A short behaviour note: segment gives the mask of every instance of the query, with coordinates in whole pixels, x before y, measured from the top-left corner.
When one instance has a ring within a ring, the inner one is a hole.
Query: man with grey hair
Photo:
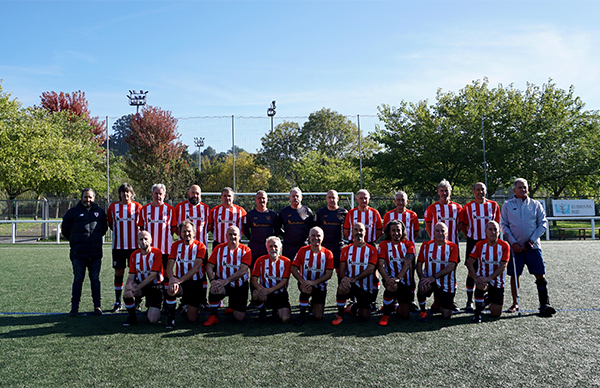
[[[506,241],[511,245],[514,263],[509,263],[507,272],[511,279],[511,287],[513,303],[507,312],[515,312],[519,309],[517,295],[519,284],[519,278],[526,263],[530,273],[535,276],[540,306],[539,311],[542,316],[551,316],[557,312],[550,304],[547,288],[547,281],[545,277],[545,264],[541,252],[540,238],[545,232],[548,226],[544,208],[541,203],[528,197],[528,181],[522,178],[517,178],[514,183],[513,189],[514,195],[505,202],[501,210],[501,227]]]
[[[71,309],[69,315],[76,316],[79,310],[79,306],[86,269],[88,270],[94,307],[94,315],[102,315],[102,310],[100,306],[101,298],[100,272],[103,253],[102,244],[102,238],[108,229],[107,216],[104,210],[95,203],[95,193],[93,189],[87,188],[82,191],[80,202],[74,207],[68,210],[62,220],[62,234],[70,242],[70,257],[73,268],[74,279],[72,289]]]
[[[394,202],[396,207],[385,214],[383,220],[383,226],[385,227],[391,220],[399,220],[403,222],[406,227],[406,232],[408,240],[414,243],[417,234],[419,230],[419,223],[417,214],[413,211],[406,208],[409,201],[406,192],[402,191],[398,191],[395,195]]]
[[[450,200],[452,188],[448,180],[443,179],[439,184],[437,189],[439,200],[431,205],[426,209],[424,217],[426,225],[426,230],[430,238],[434,238],[433,227],[440,221],[444,223],[448,228],[448,240],[456,244],[459,244],[459,215],[462,210],[462,206]]]
[[[283,229],[283,255],[289,258],[294,258],[299,249],[307,244],[308,235],[310,230],[314,225],[314,215],[312,211],[309,207],[302,205],[302,192],[297,186],[290,190],[289,199],[291,204],[280,211],[278,216],[280,224]]]

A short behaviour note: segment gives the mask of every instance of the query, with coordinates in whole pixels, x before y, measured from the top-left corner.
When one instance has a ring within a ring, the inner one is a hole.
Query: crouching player
[[[130,257],[129,268],[129,275],[126,283],[124,295],[124,303],[129,315],[123,326],[128,326],[136,324],[137,320],[135,304],[135,298],[144,296],[146,299],[146,305],[148,308],[147,317],[150,323],[157,323],[161,316],[160,309],[164,287],[162,283],[163,281],[162,252],[158,249],[151,246],[152,242],[152,238],[149,232],[145,231],[140,231],[137,236],[137,240],[139,248],[132,253]]]
[[[252,256],[250,248],[240,243],[241,236],[239,228],[235,226],[230,226],[226,232],[226,236],[227,242],[217,245],[213,250],[209,258],[207,269],[207,275],[210,281],[209,299],[210,311],[210,315],[203,326],[211,326],[219,322],[217,312],[223,298],[229,296],[229,305],[232,310],[234,318],[238,321],[244,321],[248,299],[249,279],[248,271],[252,261]]]
[[[202,277],[203,277],[202,268],[203,261],[206,256],[206,246],[195,239],[196,228],[193,222],[189,220],[185,220],[179,224],[180,239],[173,244],[168,260],[167,271],[169,282],[166,299],[168,317],[166,326],[167,330],[175,328],[175,314],[177,297],[182,297],[182,302],[187,308],[187,317],[189,322],[195,322],[198,317],[198,313],[201,300],[203,286]],[[172,270],[175,265],[175,271]]]
[[[490,311],[492,316],[499,317],[502,311],[506,270],[510,256],[510,246],[506,241],[499,240],[500,228],[499,224],[495,221],[489,221],[485,228],[486,236],[486,240],[480,241],[476,244],[467,262],[467,266],[470,274],[476,283],[475,296],[475,303],[476,307],[473,322],[477,323],[481,323],[481,312],[483,311],[485,303],[485,293],[487,292],[490,305]]]
[[[313,227],[309,232],[309,237],[310,245],[300,248],[292,264],[291,273],[298,280],[300,314],[293,324],[300,326],[304,323],[309,303],[312,303],[312,314],[314,319],[321,320],[324,313],[327,290],[327,281],[331,278],[334,268],[334,258],[333,253],[322,245],[324,234],[323,230],[319,227]]]
[[[436,302],[441,308],[442,317],[447,318],[451,318],[453,307],[456,286],[455,269],[459,259],[458,252],[458,246],[447,239],[448,233],[448,227],[442,222],[438,222],[433,229],[433,239],[422,244],[417,261],[417,273],[420,280],[418,286],[417,297],[421,311],[419,319],[423,322],[427,322],[428,316],[426,309],[426,298],[433,294]]]
[[[371,303],[373,299],[373,275],[377,261],[377,249],[365,242],[365,237],[366,229],[364,224],[358,222],[353,225],[352,230],[353,243],[343,248],[340,260],[340,272],[343,277],[338,287],[337,296],[338,315],[332,322],[333,325],[338,325],[342,323],[344,319],[344,313],[349,312],[358,316],[359,320],[366,321],[370,318],[371,312]],[[356,297],[356,303],[351,305],[345,310],[346,300],[352,296]]]
[[[399,220],[392,220],[385,226],[384,231],[385,240],[379,244],[379,250],[378,269],[382,277],[385,288],[383,296],[383,315],[378,324],[385,326],[388,324],[390,314],[393,310],[395,301],[399,303],[398,312],[402,319],[408,319],[410,314],[411,306],[413,301],[414,269],[415,250],[414,243],[407,239],[407,235],[406,228],[403,222]]]
[[[259,322],[264,322],[266,315],[266,307],[271,308],[280,320],[285,323],[289,322],[291,315],[291,310],[287,288],[289,282],[291,262],[288,258],[281,256],[282,243],[278,237],[272,236],[267,238],[266,245],[268,255],[264,255],[258,258],[252,271],[251,284],[253,288],[252,297],[254,306],[259,309]]]

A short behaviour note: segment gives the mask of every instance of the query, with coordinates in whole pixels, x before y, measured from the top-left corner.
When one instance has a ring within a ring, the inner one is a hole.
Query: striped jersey
[[[366,270],[369,264],[377,265],[378,256],[377,254],[377,250],[373,245],[368,244],[363,247],[359,247],[353,244],[350,244],[342,249],[340,260],[340,263],[346,263],[346,276],[353,278],[359,275]],[[373,286],[373,277],[372,275],[355,282],[356,285],[369,292],[372,292]]]
[[[384,260],[386,272],[391,278],[396,278],[401,272],[403,266],[404,260],[408,254],[415,254],[415,247],[413,242],[409,241],[402,241],[398,244],[394,244],[392,241],[386,240],[379,243],[378,256],[379,258]],[[411,265],[404,277],[400,279],[400,283],[407,286],[414,285],[413,270],[413,265],[411,260]]]
[[[147,278],[152,271],[157,272],[157,276],[152,283],[157,284],[162,283],[164,279],[163,274],[162,253],[158,248],[151,247],[149,254],[143,254],[140,248],[138,249],[131,254],[129,264],[129,274],[135,274],[135,282],[139,284]]]
[[[345,218],[344,229],[348,229],[352,232],[353,225],[359,222],[365,225],[366,229],[365,237],[365,241],[369,243],[377,241],[376,231],[384,229],[381,217],[378,211],[368,206],[365,212],[360,211],[358,207],[355,208],[350,210]]]
[[[139,218],[138,225],[144,230],[148,231],[152,237],[152,245],[157,248],[160,249],[163,254],[169,254],[171,250],[171,246],[173,242],[172,235],[170,229],[171,219],[173,216],[173,207],[165,203],[159,206],[154,206],[150,203],[142,207]]]
[[[207,243],[207,225],[209,224],[210,214],[210,207],[202,202],[194,206],[188,201],[183,201],[176,205],[174,209],[174,216],[171,222],[171,226],[176,226],[185,220],[191,220],[196,227],[196,235],[195,239],[206,245]]]
[[[422,244],[419,252],[418,261],[424,263],[423,272],[424,276],[428,277],[432,276],[446,268],[451,263],[458,263],[459,258],[458,247],[457,245],[447,239],[443,245],[437,245],[433,239]],[[456,284],[455,271],[452,271],[443,277],[436,279],[436,282],[438,286],[442,291],[454,293],[455,292]]]
[[[242,234],[244,219],[245,221],[246,211],[241,207],[232,203],[231,208],[226,208],[222,205],[218,205],[211,210],[209,222],[214,225],[213,230],[213,240],[218,243],[223,243],[227,241],[226,236],[226,232],[228,227],[233,225],[238,227]]]
[[[321,247],[320,252],[316,253],[312,252],[310,244],[301,248],[297,253],[292,263],[292,265],[296,266],[299,270],[300,275],[306,280],[311,281],[318,279],[326,274],[326,270],[334,270],[334,261],[332,252],[328,248]],[[327,289],[327,281],[314,286],[317,288],[324,291]]]
[[[113,240],[112,249],[138,249],[137,236],[139,229],[138,225],[139,217],[142,205],[133,201],[128,204],[122,204],[119,202],[112,203],[109,207],[107,215],[108,222],[113,232]]]
[[[234,250],[230,250],[227,243],[223,243],[214,248],[209,258],[208,262],[214,265],[214,272],[216,277],[220,279],[225,279],[231,276],[240,269],[242,264],[246,264],[250,268],[252,262],[251,249],[245,245],[241,244]],[[235,287],[240,286],[250,278],[247,271],[244,275],[235,281],[230,283],[230,286]]]
[[[489,277],[497,270],[502,262],[508,262],[510,257],[510,246],[506,241],[498,240],[496,246],[490,246],[487,240],[483,240],[478,242],[469,257],[476,259],[478,261],[477,276],[484,277]],[[506,270],[494,279],[491,280],[489,284],[497,288],[504,288],[505,282]]]
[[[197,240],[193,240],[190,245],[185,245],[183,240],[178,240],[173,244],[169,258],[175,260],[175,265],[174,276],[180,278],[193,269],[196,259],[205,259],[206,253],[206,246]],[[197,273],[192,276],[191,280],[198,280],[203,277],[202,266],[201,266]]]
[[[405,224],[406,228],[407,238],[414,243],[417,233],[420,228],[417,214],[413,211],[409,210],[405,210],[403,213],[399,213],[394,209],[389,211],[384,215],[383,222],[384,228],[391,220],[400,220]]]
[[[468,226],[467,236],[475,240],[481,240],[486,239],[485,228],[488,222],[493,221],[500,222],[500,209],[497,203],[488,199],[484,203],[480,204],[474,201],[467,203],[463,208],[459,216],[460,222]]]
[[[261,285],[266,288],[271,288],[275,286],[284,279],[289,279],[290,275],[291,262],[286,256],[280,256],[278,260],[272,261],[268,255],[263,255],[257,259],[251,275],[257,277]],[[273,292],[276,294],[287,290],[287,286]]]
[[[442,204],[438,201],[428,207],[426,210],[424,218],[426,223],[431,223],[431,230],[429,230],[430,236],[433,237],[433,229],[438,222],[444,222],[448,228],[448,240],[458,245],[459,239],[458,237],[459,231],[458,227],[459,223],[459,215],[463,207],[457,203],[450,201],[446,205]]]

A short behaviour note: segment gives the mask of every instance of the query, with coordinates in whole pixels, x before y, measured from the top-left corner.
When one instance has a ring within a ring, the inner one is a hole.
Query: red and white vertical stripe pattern
[[[138,249],[137,236],[139,230],[138,225],[139,216],[142,206],[136,202],[132,202],[128,204],[122,204],[118,202],[110,204],[108,214],[108,222],[111,224],[113,233],[113,249]]]
[[[372,246],[367,244],[363,247],[359,247],[352,244],[351,245],[344,247],[341,254],[341,262],[346,262],[347,265],[346,270],[346,276],[353,278],[357,276],[361,273],[366,270],[369,264],[376,265],[377,259],[377,250]],[[373,288],[373,276],[368,276],[355,282],[356,285],[369,292],[371,292]]]
[[[179,278],[180,278],[187,273],[193,268],[194,264],[197,259],[203,259],[206,253],[206,248],[204,244],[194,239],[190,245],[185,245],[183,241],[179,240],[174,243],[172,249],[169,259],[175,259],[175,271],[174,275]],[[191,280],[199,280],[203,277],[202,267],[200,267],[198,273],[194,274]]]
[[[209,262],[215,265],[214,271],[216,276],[221,279],[225,279],[236,273],[240,268],[243,263],[250,267],[252,258],[250,249],[246,245],[239,244],[238,248],[234,250],[230,250],[227,243],[219,245],[213,250],[209,259]],[[235,281],[229,284],[233,287],[239,287],[250,278],[247,271],[244,275]]]
[[[344,228],[348,229],[352,232],[353,225],[357,223],[361,223],[365,225],[366,230],[365,241],[370,243],[377,241],[377,229],[381,230],[383,227],[381,216],[379,215],[378,211],[368,206],[367,211],[363,212],[356,208],[350,210],[345,220]]]
[[[267,254],[258,259],[254,267],[252,275],[258,277],[260,284],[266,288],[271,288],[275,286],[284,279],[290,277],[290,269],[291,263],[289,259],[285,257],[280,257],[277,261],[272,261]],[[276,294],[283,292],[287,290],[287,286],[273,292]]]
[[[136,274],[136,283],[140,283],[144,281],[152,271],[158,272],[157,276],[154,280],[154,284],[162,283],[164,279],[162,271],[163,268],[162,263],[162,252],[156,248],[152,248],[148,254],[143,254],[140,249],[136,250],[130,257],[129,270],[129,274]]]
[[[490,246],[486,240],[478,243],[474,249],[470,256],[478,260],[478,264],[477,275],[481,277],[489,277],[497,270],[502,262],[508,262],[510,255],[510,245],[504,241],[499,240],[495,246]],[[490,281],[490,285],[497,288],[503,288],[505,285],[506,270],[498,276]]]
[[[433,240],[424,243],[421,247],[419,255],[418,261],[424,262],[424,267],[423,272],[425,277],[429,277],[434,275],[446,268],[451,262],[458,263],[458,249],[457,245],[449,242],[447,242],[442,245],[437,245]],[[436,282],[442,291],[454,293],[456,286],[455,271],[451,271],[450,273],[443,277],[437,279]]]
[[[447,204],[441,204],[437,202],[428,207],[425,214],[425,218],[426,222],[431,222],[431,231],[430,235],[433,236],[433,229],[438,222],[444,222],[448,228],[448,240],[456,244],[459,242],[458,237],[459,231],[458,227],[459,221],[459,214],[462,208],[458,203],[450,202]]]
[[[196,239],[206,245],[207,243],[207,224],[209,223],[210,213],[210,208],[208,205],[201,203],[195,206],[191,205],[187,200],[176,205],[175,210],[175,215],[173,219],[172,226],[176,226],[185,220],[191,220],[196,227]]]
[[[294,260],[293,265],[297,266],[302,277],[306,280],[312,281],[324,276],[327,269],[333,269],[333,257],[332,253],[324,248],[323,247],[319,253],[313,253],[310,246],[304,246],[298,252]],[[314,286],[321,290],[326,290],[327,286],[327,281]]]
[[[222,243],[226,242],[226,232],[229,226],[234,225],[238,227],[241,234],[244,218],[246,214],[244,209],[236,205],[232,205],[230,208],[226,208],[222,205],[219,205],[211,210],[211,220],[214,224],[213,233],[213,240]]]
[[[486,238],[485,229],[487,223],[493,220],[499,223],[500,219],[500,209],[496,202],[487,200],[485,203],[479,204],[473,201],[465,205],[461,214],[461,221],[468,226],[467,236],[475,240],[481,240]]]
[[[167,204],[165,204],[158,206],[154,206],[151,204],[147,204],[142,209],[140,217],[140,226],[151,234],[153,240],[152,245],[157,248],[160,249],[163,254],[169,254],[173,242],[172,235],[170,230],[171,218],[173,215],[173,207]]]
[[[403,266],[405,257],[411,253],[414,255],[415,251],[413,242],[407,241],[401,241],[398,245],[394,244],[390,241],[382,241],[379,246],[379,257],[384,259],[386,263],[386,271],[389,277],[395,278],[400,274]],[[405,275],[400,281],[401,284],[410,286],[412,281],[412,262],[411,266]]]
[[[384,227],[388,223],[393,220],[399,220],[403,222],[406,227],[407,239],[414,243],[415,241],[416,233],[419,229],[418,218],[417,214],[410,210],[406,210],[402,213],[397,213],[394,209],[385,214],[384,219]]]

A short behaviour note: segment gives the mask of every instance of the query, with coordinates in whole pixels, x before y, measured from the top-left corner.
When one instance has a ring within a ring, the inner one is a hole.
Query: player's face
[[[289,196],[290,204],[295,208],[299,207],[301,204],[302,198],[302,194],[296,190],[292,190],[294,191],[291,191]]]
[[[528,185],[525,183],[519,180],[513,190],[514,193],[517,198],[524,198],[527,196],[528,192]]]
[[[359,193],[356,198],[359,207],[367,207],[369,203],[370,198],[367,194],[363,193]]]
[[[401,240],[402,234],[402,229],[400,225],[397,225],[395,224],[390,227],[390,235],[393,242],[398,242]]]
[[[139,233],[137,239],[139,247],[143,250],[147,250],[151,246],[152,242],[152,238],[150,234],[150,233],[144,231]]]
[[[365,232],[366,232],[364,226],[356,224],[353,227],[352,233],[353,239],[355,243],[360,242],[364,242]]]
[[[264,208],[267,206],[268,198],[266,194],[262,193],[256,195],[255,200],[257,208]]]
[[[316,230],[311,230],[309,234],[309,240],[311,245],[316,246],[320,246],[322,243],[323,238],[323,234],[318,230],[314,229]]]
[[[164,201],[166,195],[165,191],[161,188],[156,188],[152,193],[152,195],[153,201],[155,205],[161,205],[165,202]]]
[[[229,191],[226,191],[221,194],[221,197],[223,206],[227,207],[231,207],[232,203],[233,205],[234,196],[233,192]]]
[[[275,258],[279,257],[281,250],[281,245],[275,240],[271,240],[267,242],[267,250],[270,257],[275,259]]]
[[[82,193],[81,201],[82,203],[85,208],[90,208],[92,205],[95,199],[95,195],[93,191],[86,191]]]
[[[200,203],[201,195],[201,191],[199,187],[197,186],[192,186],[188,191],[188,199],[191,205],[195,206],[199,204]]]
[[[188,245],[194,240],[195,236],[195,231],[193,226],[191,225],[186,225],[181,229],[180,234],[180,236],[183,241],[186,245]]]
[[[334,209],[338,208],[339,198],[339,197],[337,193],[333,191],[329,191],[326,196],[326,199],[327,205],[330,209]]]
[[[408,201],[405,195],[397,195],[394,201],[398,211],[400,212],[404,212],[406,205]]]
[[[500,232],[496,224],[490,222],[490,223],[487,224],[486,229],[486,236],[489,241],[494,242],[498,240]]]
[[[133,195],[131,191],[122,191],[124,192],[119,192],[119,195],[121,203],[126,204],[127,204],[131,203]]]
[[[438,195],[441,201],[448,201],[450,197],[451,191],[448,187],[443,186],[439,186],[441,187],[438,187]]]
[[[239,230],[236,228],[229,228],[227,231],[227,241],[231,243],[238,244],[240,239]]]
[[[484,186],[480,184],[478,184],[474,187],[473,192],[473,193],[476,199],[481,200],[485,199],[486,195],[486,190]]]
[[[447,228],[443,228],[445,227],[441,225],[436,225],[434,229],[434,238],[436,242],[440,243],[446,240],[447,236]]]

